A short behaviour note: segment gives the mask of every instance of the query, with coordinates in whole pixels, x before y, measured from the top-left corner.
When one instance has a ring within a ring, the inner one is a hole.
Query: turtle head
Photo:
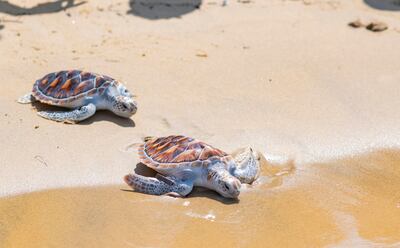
[[[240,181],[236,178],[230,175],[225,177],[224,176],[223,180],[218,181],[217,184],[216,191],[223,196],[227,198],[236,198],[239,196],[240,192],[241,185]]]
[[[132,97],[126,96],[117,96],[112,98],[112,104],[111,111],[117,115],[123,117],[128,118],[135,114],[137,110],[137,104],[133,99]]]
[[[240,181],[229,173],[226,169],[222,168],[213,168],[208,171],[207,181],[208,180],[213,186],[214,190],[224,197],[229,198],[236,198],[239,196],[240,192],[241,185]]]
[[[117,83],[112,85],[112,87],[109,87],[106,92],[108,101],[108,109],[117,115],[126,118],[128,118],[135,114],[137,110],[137,103],[134,99],[134,97],[122,83]]]
[[[260,171],[260,160],[261,158],[258,152],[254,150],[250,147],[246,147],[248,148],[243,149],[233,156],[236,166],[232,169],[231,174],[237,178],[243,183],[250,184],[258,178]]]

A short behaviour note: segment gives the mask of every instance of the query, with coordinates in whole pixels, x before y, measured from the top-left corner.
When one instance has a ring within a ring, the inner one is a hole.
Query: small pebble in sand
[[[357,20],[349,23],[348,24],[349,26],[354,28],[358,28],[363,27],[366,25],[364,24],[359,20]]]
[[[34,128],[34,129],[38,129],[39,127],[39,125],[35,125]]]
[[[385,30],[389,28],[388,27],[387,24],[386,24],[382,22],[373,22],[368,25],[367,26],[366,28],[371,31],[376,32],[380,32]]]
[[[208,57],[207,53],[203,52],[204,51],[200,51],[196,53],[197,58],[198,57],[202,57],[204,58]]]

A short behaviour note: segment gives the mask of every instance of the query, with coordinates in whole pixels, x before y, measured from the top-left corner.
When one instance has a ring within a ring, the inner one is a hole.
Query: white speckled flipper
[[[246,148],[246,152],[238,155],[234,158],[236,163],[236,167],[233,169],[232,174],[234,176],[242,183],[248,184],[252,184],[259,176],[260,172],[260,165],[259,161],[260,159],[259,155],[250,148]]]
[[[62,112],[54,111],[44,111],[38,112],[38,115],[44,118],[60,122],[71,123],[76,123],[86,119],[90,117],[95,114],[96,110],[96,106],[93,104],[89,104],[87,105],[81,107],[81,108],[71,111]]]
[[[31,103],[36,101],[36,100],[32,95],[31,93],[28,93],[20,97],[17,101],[18,103],[25,104]]]
[[[178,180],[176,180],[171,177],[166,177],[161,175],[157,175],[158,178],[162,178],[162,180],[155,178],[151,177],[147,177],[136,174],[129,174],[124,177],[124,181],[130,186],[137,191],[143,193],[154,195],[166,195],[177,196],[177,193],[181,197],[185,196],[191,192],[193,188],[193,182],[185,182]]]

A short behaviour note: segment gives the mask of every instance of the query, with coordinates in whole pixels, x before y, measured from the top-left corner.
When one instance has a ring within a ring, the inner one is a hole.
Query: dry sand
[[[0,91],[0,196],[0,244],[5,247],[94,247],[126,246],[139,247],[213,246],[290,247],[400,247],[400,69],[400,50],[395,48],[400,42],[400,16],[397,7],[389,4],[377,5],[377,1],[357,0],[252,1],[248,3],[231,1],[227,7],[221,7],[219,2],[194,0],[191,4],[169,0],[170,6],[152,1],[153,8],[142,2],[115,1],[111,4],[104,0],[70,6],[64,1],[64,10],[58,12],[59,6],[41,1],[11,1],[19,7],[0,1],[0,65],[2,76]],[[137,155],[125,148],[145,136],[183,134],[196,137],[227,151],[250,144],[264,154],[268,160],[294,158],[294,169],[285,165],[275,167],[265,162],[260,183],[243,192],[238,203],[226,202],[215,194],[201,191],[186,199],[174,199],[131,193],[122,182],[122,176],[133,170],[137,162]],[[106,74],[121,80],[138,96],[139,110],[132,120],[120,119],[105,111],[78,125],[67,125],[40,119],[31,106],[17,104],[15,100],[30,90],[34,80],[49,72],[71,68],[77,68]],[[351,28],[346,24],[358,19],[364,22],[384,21],[390,28],[380,33]],[[200,8],[190,7],[200,3]]]

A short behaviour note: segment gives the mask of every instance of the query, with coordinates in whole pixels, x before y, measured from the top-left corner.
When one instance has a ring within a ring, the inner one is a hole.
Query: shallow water
[[[187,246],[194,247],[323,247],[327,246],[338,247],[398,247],[400,241],[400,150],[382,150],[338,160],[301,166],[301,170],[296,168],[290,163],[278,167],[263,163],[263,172],[258,184],[244,190],[239,201],[226,200],[209,191],[198,189],[187,198],[179,199],[146,195],[132,192],[125,185],[102,187],[57,189],[4,198],[0,202],[0,243],[5,247],[179,247]]]

